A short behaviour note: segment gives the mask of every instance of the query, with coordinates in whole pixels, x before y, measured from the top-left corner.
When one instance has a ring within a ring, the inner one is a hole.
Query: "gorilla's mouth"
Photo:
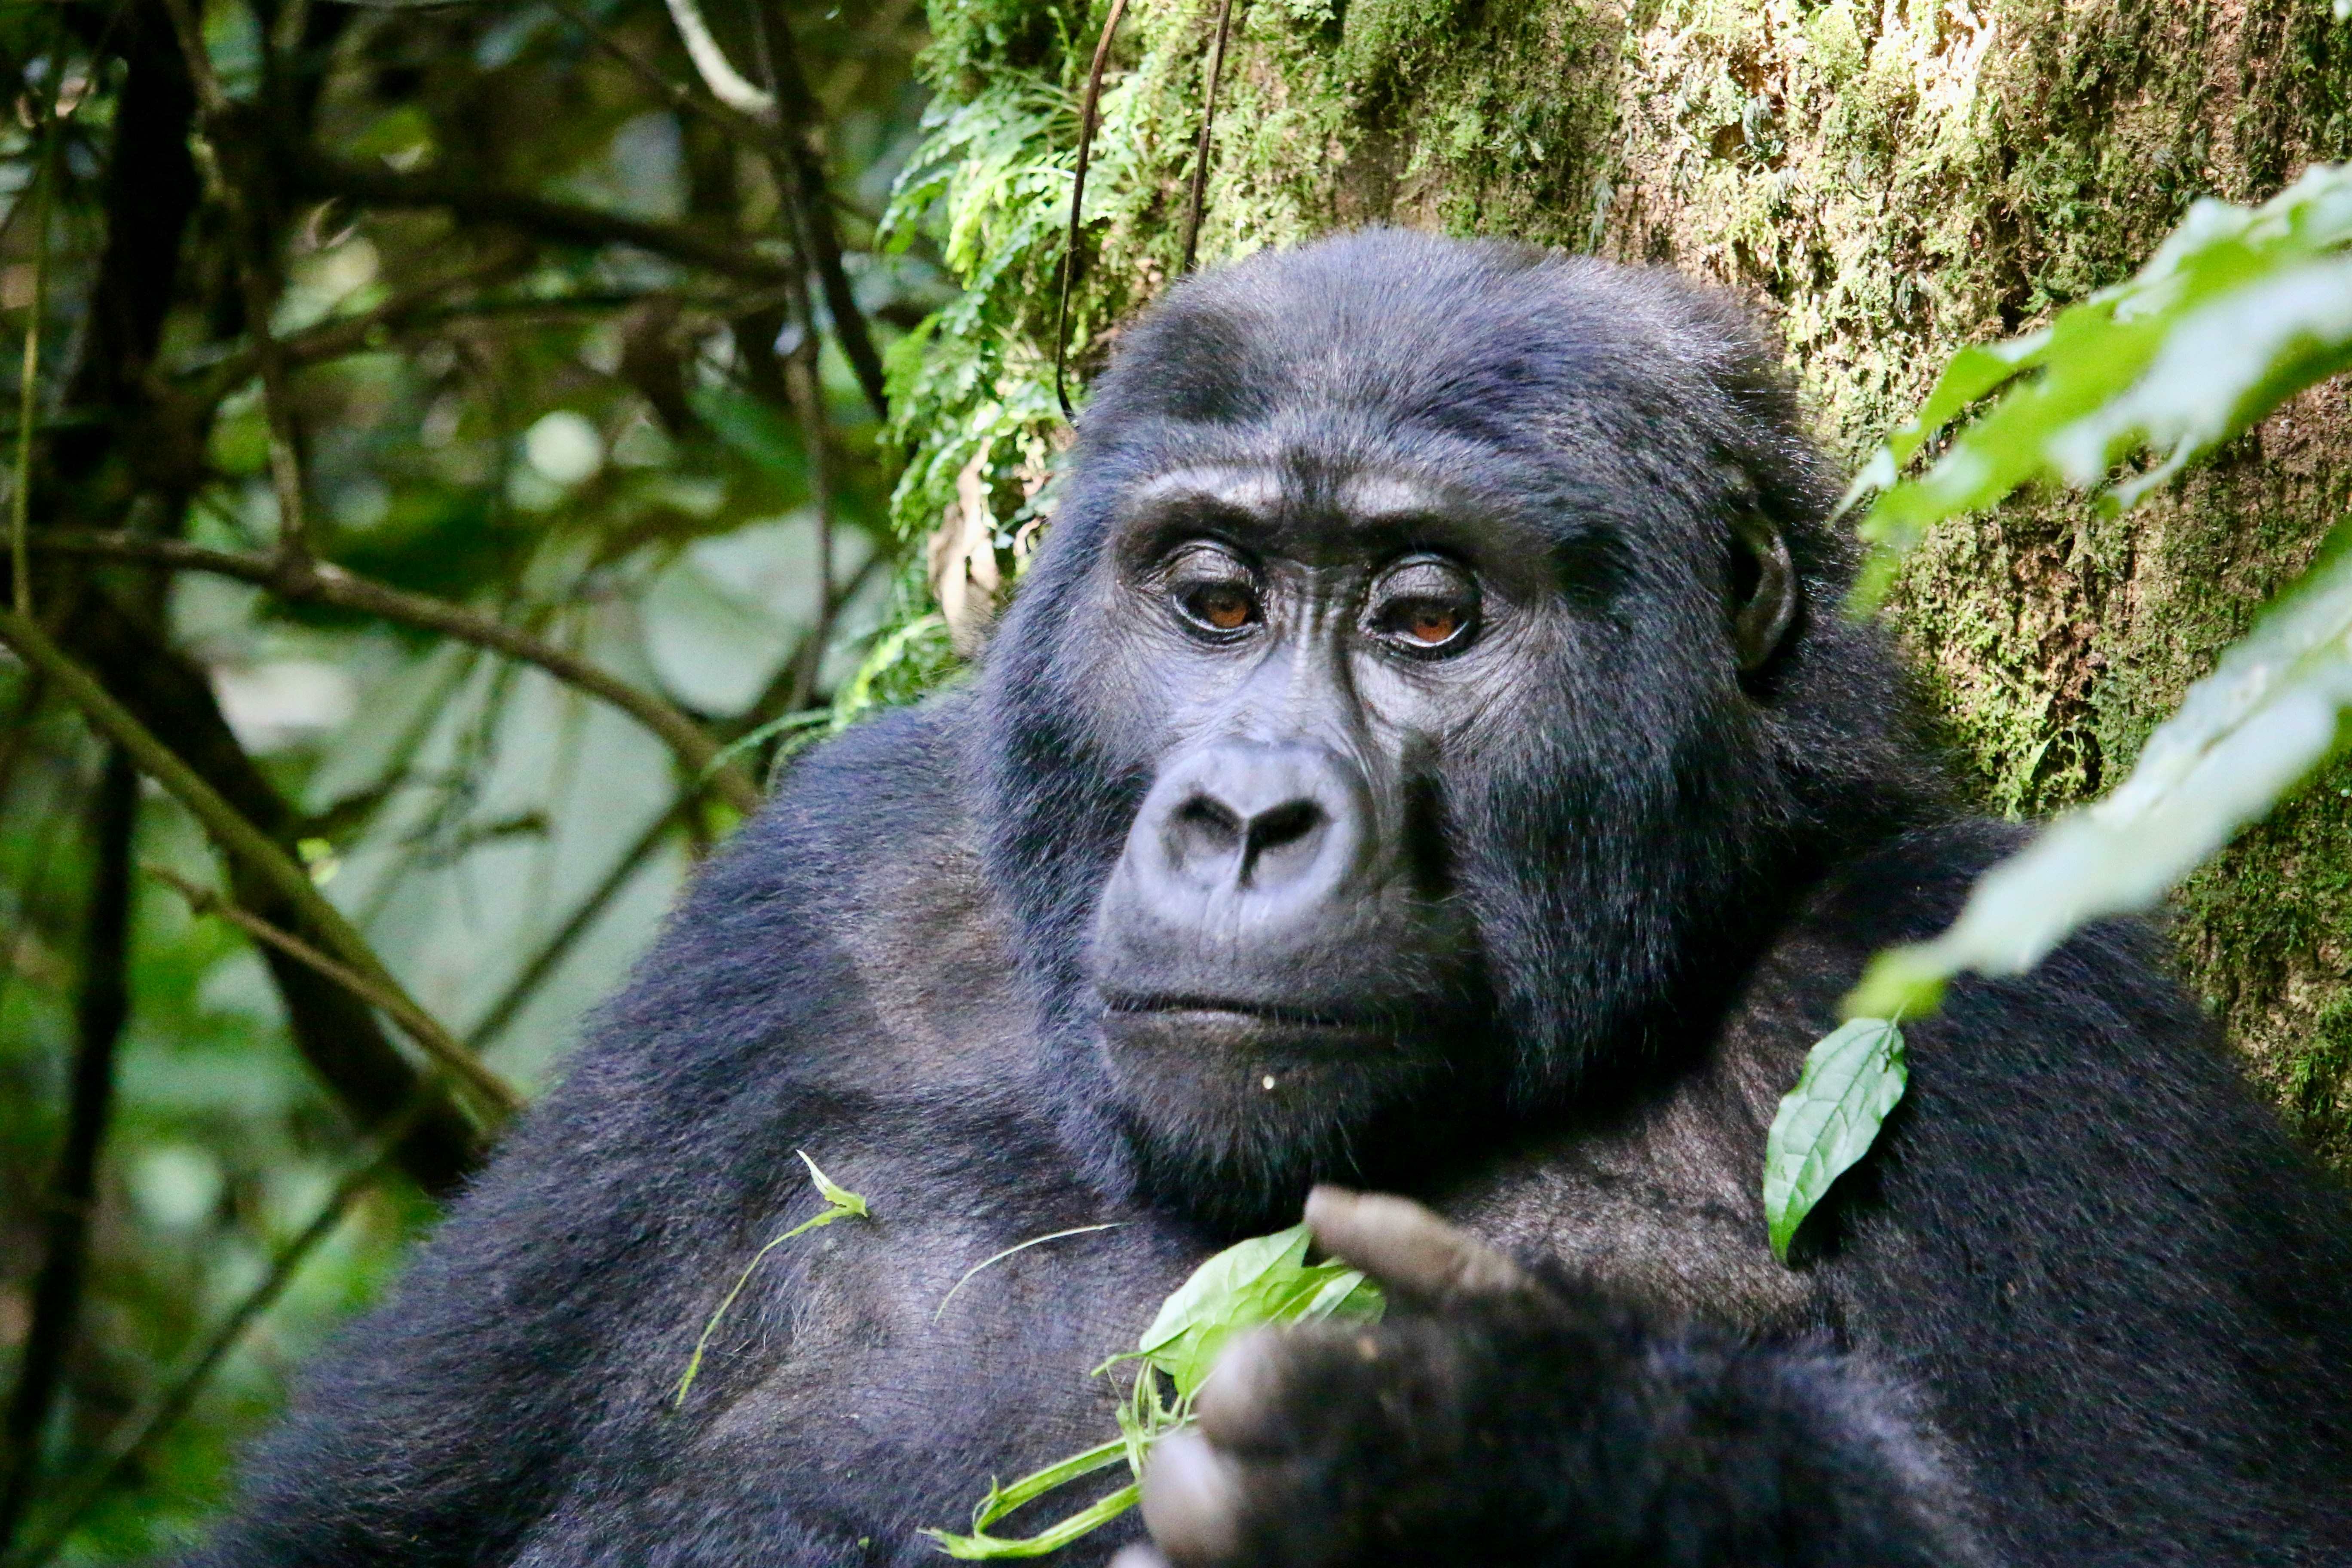
[[[1252,1021],[1276,1030],[1357,1035],[1391,1035],[1396,1032],[1396,1020],[1392,1013],[1360,1008],[1319,1008],[1247,998],[1182,994],[1153,993],[1106,995],[1108,1012],[1127,1016],[1157,1016],[1173,1020],[1191,1015],[1205,1021],[1220,1018]]]
[[[1327,1008],[1287,1001],[1186,993],[1154,993],[1106,995],[1103,1029],[1115,1055],[1131,1068],[1191,1079],[1217,1079],[1234,1073],[1256,1085],[1265,1072],[1350,1073],[1393,1064],[1408,1052],[1401,1018],[1391,1010],[1352,1007]]]

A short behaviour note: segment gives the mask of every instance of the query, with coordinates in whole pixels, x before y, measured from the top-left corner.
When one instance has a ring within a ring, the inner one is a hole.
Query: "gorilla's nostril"
[[[1173,815],[1173,826],[1180,838],[1199,851],[1219,856],[1229,853],[1243,842],[1244,825],[1238,814],[1208,795],[1196,795],[1186,801]]]
[[[1280,847],[1307,837],[1328,819],[1325,810],[1314,801],[1294,800],[1252,816],[1247,826],[1248,847],[1254,855]]]

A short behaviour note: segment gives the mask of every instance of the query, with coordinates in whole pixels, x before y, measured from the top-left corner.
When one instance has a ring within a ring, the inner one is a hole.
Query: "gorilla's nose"
[[[1201,748],[1165,769],[1142,805],[1127,851],[1141,893],[1165,918],[1246,924],[1311,919],[1314,910],[1343,897],[1363,865],[1370,837],[1371,802],[1360,771],[1327,749],[1309,745],[1223,742]]]
[[[1095,980],[1116,1016],[1149,1035],[1155,1016],[1207,1010],[1336,1018],[1359,1016],[1392,976],[1369,973],[1408,939],[1409,904],[1373,777],[1352,757],[1314,742],[1218,738],[1164,763],[1137,814],[1097,911],[1090,960]],[[1187,1050],[1199,1043],[1186,1032],[1178,1043]]]

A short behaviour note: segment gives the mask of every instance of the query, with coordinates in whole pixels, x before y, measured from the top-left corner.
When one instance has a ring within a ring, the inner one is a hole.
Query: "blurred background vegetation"
[[[950,295],[920,233],[879,252],[874,236],[927,101],[910,69],[925,27],[914,0],[715,8],[709,26],[775,107],[730,111],[699,83],[660,0],[534,0],[428,6],[229,0],[46,0],[0,5],[0,309],[5,319],[5,487],[30,514],[28,605],[58,649],[308,875],[440,1028],[528,1100],[595,1001],[618,983],[692,864],[739,821],[779,747],[821,730],[878,626],[922,575],[886,519],[898,465],[878,439],[878,354]],[[56,681],[12,659],[0,671],[0,1538],[42,1549],[70,1524],[68,1558],[125,1559],[162,1547],[215,1502],[230,1447],[278,1402],[289,1370],[380,1284],[496,1130],[500,1095],[451,1088],[394,1017],[211,908],[215,892],[311,949],[336,945],[295,900],[244,862],[226,879],[187,809],[133,772]],[[25,468],[16,468],[21,354],[37,333]]]
[[[952,675],[1051,509],[1054,308],[1083,81],[1108,0],[0,0],[0,491],[23,543],[0,577],[0,1562],[125,1561],[169,1548],[218,1505],[233,1449],[278,1407],[293,1368],[368,1299],[639,952],[678,887],[802,743]],[[1740,290],[1782,333],[1832,448],[1858,465],[1961,345],[2025,331],[2131,273],[2200,195],[2263,200],[2312,161],[2352,155],[2352,33],[2322,0],[1235,0],[1214,132],[1202,130],[1223,0],[1136,0],[1110,49],[1070,335],[1080,373],[1181,266],[1194,150],[1207,145],[1205,259],[1370,220],[1498,235],[1675,266]],[[2352,401],[2336,383],[2311,388],[2128,516],[2042,491],[1927,531],[1888,602],[1990,808],[2031,814],[2095,796],[2352,501]],[[2341,1161],[2352,1152],[2352,765],[2342,761],[2176,900],[2182,969],[2307,1140]]]

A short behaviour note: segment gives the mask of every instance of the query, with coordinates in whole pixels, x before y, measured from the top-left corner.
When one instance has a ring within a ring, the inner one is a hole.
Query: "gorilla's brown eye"
[[[1251,620],[1254,607],[1252,596],[1244,588],[1221,585],[1195,590],[1189,597],[1187,606],[1195,618],[1218,630],[1236,630]]]
[[[1220,546],[1196,545],[1181,552],[1169,566],[1169,593],[1182,617],[1197,627],[1217,633],[1235,633],[1262,619],[1257,585],[1247,565]]]
[[[1463,623],[1459,613],[1451,606],[1423,604],[1410,607],[1403,613],[1402,629],[1404,636],[1416,642],[1433,647],[1448,641],[1456,634]]]
[[[1467,645],[1475,632],[1478,604],[1475,580],[1453,563],[1435,557],[1415,557],[1400,563],[1375,584],[1366,619],[1371,631],[1404,651],[1419,654],[1454,651]]]

